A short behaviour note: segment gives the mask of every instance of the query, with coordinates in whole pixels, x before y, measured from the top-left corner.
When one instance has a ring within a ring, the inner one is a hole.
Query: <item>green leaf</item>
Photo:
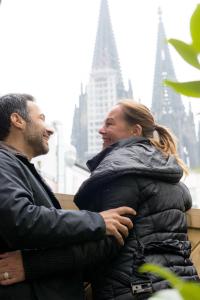
[[[194,49],[199,53],[200,53],[200,4],[198,4],[196,9],[193,14],[190,21],[190,30],[192,38],[192,44]]]
[[[156,274],[163,278],[164,278],[170,282],[172,286],[177,287],[175,286],[180,285],[182,284],[182,280],[180,279],[173,273],[167,269],[163,267],[157,266],[159,265],[148,264],[144,264],[139,268],[139,272],[143,272],[141,273],[147,272],[151,272]]]
[[[175,82],[167,80],[165,80],[164,83],[168,86],[172,88],[178,93],[180,93],[186,96],[200,98],[200,81],[185,82],[179,83],[180,82]]]
[[[186,62],[187,62],[191,65],[199,69],[200,69],[200,64],[198,60],[198,54],[195,50],[192,45],[187,44],[182,41],[175,39],[169,39],[168,42],[173,46]]]
[[[196,283],[192,282],[184,282],[184,284],[180,287],[179,291],[181,295],[182,295],[185,300],[199,300],[200,290],[200,285]]]
[[[183,298],[185,300],[199,300],[200,290],[200,285],[197,283],[184,281],[177,276],[166,268],[155,265],[149,264],[145,264],[138,270],[141,272],[151,272],[169,281],[173,287],[177,289]]]

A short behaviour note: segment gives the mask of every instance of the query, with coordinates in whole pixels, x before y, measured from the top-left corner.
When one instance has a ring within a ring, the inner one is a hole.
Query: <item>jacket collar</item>
[[[0,149],[6,150],[6,151],[10,152],[16,156],[21,156],[27,159],[28,159],[27,156],[18,151],[17,149],[11,146],[6,144],[5,142],[1,141],[0,142]]]
[[[139,142],[144,142],[149,144],[149,140],[143,137],[130,137],[132,138],[123,139],[111,145],[100,152],[95,156],[91,159],[87,161],[87,167],[89,168],[90,172],[94,171],[102,160],[103,160],[106,155],[107,155],[114,149],[120,148],[124,146],[125,145],[133,145]]]

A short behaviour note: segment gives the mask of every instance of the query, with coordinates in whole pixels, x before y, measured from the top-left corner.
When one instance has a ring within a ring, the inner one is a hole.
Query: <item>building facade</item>
[[[127,91],[124,87],[119,60],[118,54],[113,31],[109,11],[108,0],[101,0],[97,32],[91,72],[89,81],[85,89],[81,86],[81,91],[79,99],[79,105],[75,107],[71,139],[71,143],[75,146],[77,153],[77,161],[80,165],[84,165],[87,160],[100,151],[102,142],[100,137],[98,131],[109,109],[121,99],[126,98],[133,98],[132,88],[130,81]],[[152,102],[152,111],[158,123],[160,123],[171,129],[178,139],[178,148],[181,158],[187,163],[189,167],[194,168],[200,165],[199,148],[199,143],[196,132],[193,113],[190,106],[189,112],[186,111],[182,101],[181,96],[163,84],[164,79],[176,80],[176,77],[168,45],[166,41],[166,36],[164,27],[161,16],[161,11],[159,11],[159,21],[157,43]]]
[[[65,145],[65,135],[63,131],[62,124],[56,121],[52,123],[55,133],[50,140],[50,150],[49,154],[35,159],[36,166],[55,192],[70,194],[74,194],[82,182],[89,176],[89,172],[84,166],[87,159],[97,153],[101,148],[101,141],[98,134],[98,130],[107,112],[119,99],[126,98],[133,98],[132,90],[130,81],[127,91],[124,87],[121,73],[119,60],[109,13],[109,9],[107,0],[101,0],[101,4],[91,73],[89,82],[84,90],[82,85],[79,100],[79,105],[75,107],[73,125],[71,139],[72,145]],[[191,108],[186,112],[180,96],[167,87],[162,84],[165,78],[176,80],[175,73],[168,46],[166,42],[166,37],[160,11],[159,20],[157,46],[154,80],[152,106],[152,110],[158,122],[167,126],[178,136],[180,156],[192,167],[199,167],[200,149],[200,125],[198,139],[196,136],[194,118]],[[193,171],[186,182],[193,196],[193,203],[195,207],[200,207],[199,196],[199,173]]]

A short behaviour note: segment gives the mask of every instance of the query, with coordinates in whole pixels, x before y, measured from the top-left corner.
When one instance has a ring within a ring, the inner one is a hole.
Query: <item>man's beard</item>
[[[34,157],[41,155],[47,154],[49,150],[49,147],[47,143],[46,144],[44,140],[43,133],[41,132],[36,132],[38,131],[34,130],[34,126],[30,123],[28,128],[27,129],[26,133],[25,138],[27,145],[31,148],[33,153],[34,153]]]
[[[47,154],[49,150],[49,148],[47,144],[44,144],[44,141],[42,136],[36,135],[29,135],[27,138],[27,142],[29,146],[33,149],[34,155],[34,157],[41,155]]]

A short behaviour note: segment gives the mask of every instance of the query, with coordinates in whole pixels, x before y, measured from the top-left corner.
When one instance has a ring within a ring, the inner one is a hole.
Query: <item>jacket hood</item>
[[[94,181],[96,177],[103,176],[110,176],[118,173],[122,174],[123,172],[135,174],[159,179],[174,182],[178,182],[183,175],[182,168],[178,164],[175,157],[172,155],[168,157],[164,156],[162,152],[150,144],[149,140],[145,138],[138,137],[136,138],[124,139],[118,142],[107,148],[101,152],[96,156],[93,159],[89,160],[87,164],[91,172],[91,178],[92,176]]]
[[[151,142],[147,139],[142,137],[133,137],[135,138],[124,139],[103,150],[92,159],[88,161],[87,165],[91,172],[91,176],[81,186],[77,195],[87,191],[87,189],[95,188],[96,186],[125,174],[131,174],[169,182],[175,183],[179,181],[183,174],[183,170],[178,164],[175,157],[171,155],[167,157],[163,155],[163,153],[149,143]]]

